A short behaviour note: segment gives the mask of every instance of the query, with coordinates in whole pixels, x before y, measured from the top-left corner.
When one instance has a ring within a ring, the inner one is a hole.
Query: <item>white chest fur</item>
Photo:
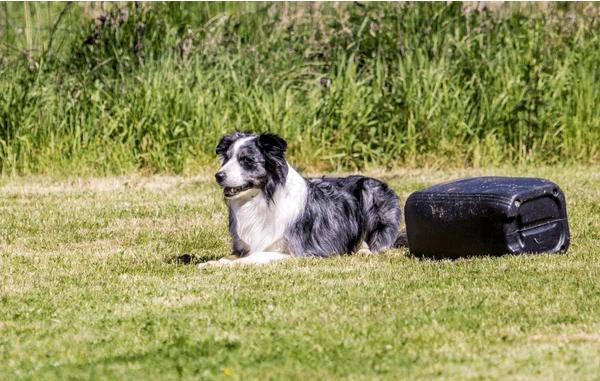
[[[306,182],[290,165],[285,185],[277,190],[273,196],[273,200],[269,203],[261,193],[249,199],[232,200],[230,204],[239,238],[250,248],[250,253],[262,251],[279,251],[283,249],[283,240],[285,231],[299,216],[305,206],[306,200]]]

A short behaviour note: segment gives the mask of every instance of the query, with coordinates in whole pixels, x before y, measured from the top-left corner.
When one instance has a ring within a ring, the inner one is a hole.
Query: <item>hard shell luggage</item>
[[[434,186],[411,194],[407,200],[405,207],[405,215],[408,243],[411,253],[418,256],[448,258],[478,255],[499,255],[509,253],[517,253],[562,252],[567,250],[570,240],[565,200],[564,194],[556,184],[548,180],[537,178],[505,177],[478,177],[458,180]]]

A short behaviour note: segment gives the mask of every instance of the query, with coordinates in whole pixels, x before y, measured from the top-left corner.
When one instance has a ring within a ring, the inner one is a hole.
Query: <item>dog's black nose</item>
[[[220,184],[221,183],[225,180],[226,176],[225,173],[221,172],[217,172],[215,175],[215,177],[216,181]]]

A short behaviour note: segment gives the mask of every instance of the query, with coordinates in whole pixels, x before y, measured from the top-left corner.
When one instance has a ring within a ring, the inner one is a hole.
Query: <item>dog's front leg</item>
[[[215,266],[216,267],[228,266],[245,265],[262,265],[270,263],[287,259],[292,258],[291,255],[278,252],[256,252],[247,256],[237,259],[221,258],[220,260],[207,262],[199,264],[199,268],[203,268]]]
[[[228,263],[227,265],[262,265],[274,262],[292,258],[291,255],[278,252],[255,252],[249,255]]]
[[[221,258],[217,260],[213,260],[205,262],[203,262],[197,265],[198,268],[214,267],[227,265],[239,259],[240,257],[234,254]]]

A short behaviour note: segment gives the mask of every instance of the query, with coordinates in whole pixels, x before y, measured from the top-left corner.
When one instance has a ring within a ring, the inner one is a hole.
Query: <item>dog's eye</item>
[[[254,160],[252,158],[244,156],[246,157],[240,157],[240,162],[243,164],[250,165],[254,163]]]

